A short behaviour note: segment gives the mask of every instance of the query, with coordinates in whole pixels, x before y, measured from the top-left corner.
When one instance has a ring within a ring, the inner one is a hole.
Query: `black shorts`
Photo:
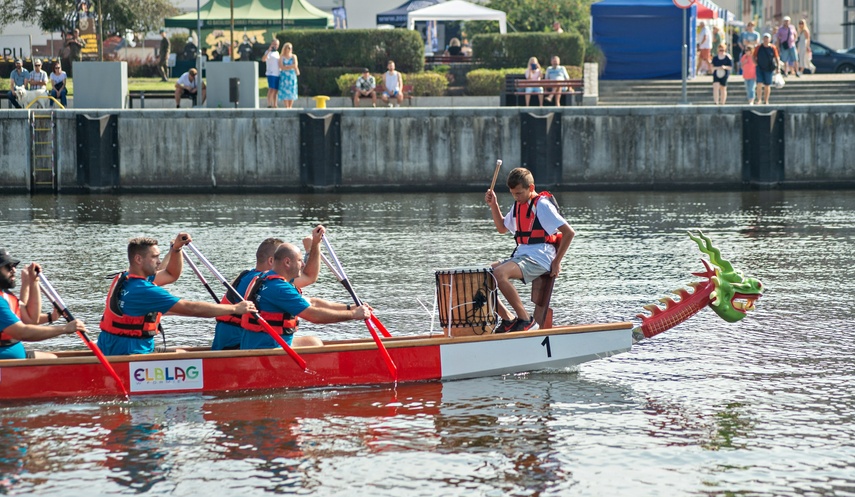
[[[715,70],[713,73],[713,83],[718,83],[722,86],[727,86],[727,82],[729,75],[730,74],[725,74],[725,76],[721,78],[720,78],[715,75]]]

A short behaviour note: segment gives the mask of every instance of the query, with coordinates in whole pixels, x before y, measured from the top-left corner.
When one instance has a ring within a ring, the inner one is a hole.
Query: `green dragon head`
[[[741,272],[735,271],[730,262],[722,258],[720,251],[712,245],[710,238],[699,232],[696,237],[690,232],[689,237],[698,244],[701,251],[709,256],[711,263],[717,267],[713,270],[705,261],[701,260],[707,268],[707,272],[698,275],[709,277],[714,285],[714,289],[710,295],[711,302],[710,307],[723,319],[729,322],[735,322],[744,318],[747,312],[755,309],[755,301],[762,296],[763,284],[755,278],[745,278]]]

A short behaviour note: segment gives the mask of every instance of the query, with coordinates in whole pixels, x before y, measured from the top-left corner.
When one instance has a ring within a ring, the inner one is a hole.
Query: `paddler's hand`
[[[319,225],[313,229],[312,234],[312,243],[317,244],[321,242],[322,238],[325,233],[325,228],[323,225]]]
[[[352,309],[353,313],[353,318],[351,319],[358,320],[365,320],[370,319],[372,312],[371,307],[366,304],[361,305]]]
[[[236,305],[235,306],[235,313],[240,315],[248,313],[252,313],[257,312],[255,305],[252,301],[246,301],[246,300]]]
[[[86,333],[87,331],[84,321],[80,319],[76,319],[66,323],[63,327],[63,332],[66,334],[72,334],[78,331]]]
[[[186,245],[192,242],[192,240],[189,234],[184,232],[180,232],[173,242],[172,241],[171,247],[174,252],[178,252]]]
[[[486,204],[492,206],[493,204],[497,204],[497,198],[495,192],[490,189],[486,191],[484,199]]]
[[[21,271],[21,287],[29,286],[31,284],[35,281],[39,272],[41,272],[41,268],[39,264],[35,263],[31,263],[31,264],[24,267]]]

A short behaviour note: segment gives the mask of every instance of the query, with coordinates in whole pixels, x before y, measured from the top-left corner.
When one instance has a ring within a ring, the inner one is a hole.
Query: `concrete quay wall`
[[[57,173],[55,192],[117,191],[324,191],[328,190],[421,191],[482,190],[490,182],[496,159],[504,160],[504,173],[521,164],[532,169],[539,185],[559,189],[649,189],[855,186],[855,105],[790,105],[773,107],[707,106],[523,108],[384,108],[285,110],[219,109],[86,111],[74,110],[56,112],[55,159]],[[0,111],[0,192],[21,192],[36,188],[31,179],[31,130],[26,111]]]

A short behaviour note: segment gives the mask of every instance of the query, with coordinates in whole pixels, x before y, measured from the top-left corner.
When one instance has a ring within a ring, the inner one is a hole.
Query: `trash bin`
[[[330,98],[331,97],[320,95],[312,98],[315,100],[316,104],[316,108],[323,109],[327,108],[326,107],[326,103]]]
[[[240,79],[234,77],[229,79],[229,102],[234,104],[236,109],[239,103],[240,97]]]

